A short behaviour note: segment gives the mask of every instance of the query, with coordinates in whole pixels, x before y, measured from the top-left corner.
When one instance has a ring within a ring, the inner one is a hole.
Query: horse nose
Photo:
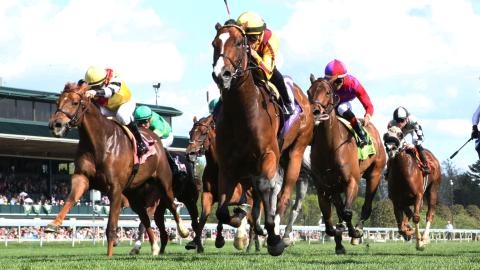
[[[321,113],[319,109],[314,109],[313,111],[313,115],[316,116],[320,116]]]
[[[54,128],[61,128],[62,127],[62,123],[57,121],[54,123]]]
[[[232,73],[228,70],[224,70],[222,73],[222,78],[225,80],[230,80],[232,77]]]

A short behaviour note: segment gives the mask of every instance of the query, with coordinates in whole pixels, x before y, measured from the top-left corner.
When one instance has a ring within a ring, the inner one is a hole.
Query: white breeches
[[[137,103],[132,100],[131,100],[121,105],[120,105],[117,111],[112,111],[107,108],[103,106],[100,106],[100,110],[102,114],[103,115],[107,117],[111,116],[116,118],[121,124],[126,125],[130,124],[130,123],[133,119],[133,113],[135,109]]]
[[[348,101],[346,102],[340,103],[337,107],[337,112],[340,116],[344,116],[342,115],[348,110],[352,110],[352,107],[350,101]]]
[[[174,137],[172,132],[167,138],[163,139],[161,139],[163,147],[168,147],[172,145]]]

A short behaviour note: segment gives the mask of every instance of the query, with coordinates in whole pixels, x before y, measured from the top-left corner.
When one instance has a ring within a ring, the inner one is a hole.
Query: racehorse
[[[260,196],[264,207],[265,219],[265,227],[268,233],[267,241],[269,254],[276,256],[282,254],[285,246],[280,235],[279,223],[285,212],[292,188],[296,182],[299,174],[303,154],[306,147],[312,139],[313,125],[313,119],[308,100],[299,87],[294,85],[294,98],[301,108],[298,117],[285,134],[281,134],[283,116],[280,108],[268,87],[261,84],[255,85],[252,69],[249,65],[250,53],[245,31],[246,25],[239,26],[231,24],[224,25],[216,24],[217,33],[212,43],[214,48],[212,77],[221,91],[223,105],[218,115],[216,126],[217,137],[216,137],[219,174],[219,207],[217,211],[217,219],[223,223],[228,223],[230,218],[227,206],[233,194],[234,189],[239,181],[244,187],[253,184],[255,192]],[[286,171],[284,180],[278,172],[280,160],[282,153],[285,160]],[[253,68],[258,70],[258,66]]]
[[[191,249],[196,248],[199,253],[205,251],[201,242],[201,234],[214,203],[217,202],[218,195],[218,169],[215,138],[215,123],[212,115],[197,120],[195,116],[193,120],[194,123],[190,133],[189,143],[187,147],[186,152],[191,162],[195,162],[200,157],[205,155],[206,161],[206,165],[203,172],[202,179],[202,213],[200,217],[199,225],[196,231],[195,239],[185,247]],[[230,202],[232,204],[237,204],[243,201],[251,206],[253,203],[252,190],[247,190],[245,196],[241,185],[237,184]],[[215,242],[215,246],[219,248],[223,247],[225,243],[224,237],[222,235],[223,225],[220,221],[217,226],[217,233]],[[250,231],[253,231],[254,226],[260,226],[258,219],[254,221],[250,212],[247,216],[248,222],[250,225]],[[254,237],[254,240],[258,242],[258,234],[250,234],[250,238]],[[242,241],[243,244],[246,239],[237,239],[239,235],[236,236],[235,242]],[[246,237],[244,234],[239,236]],[[237,224],[228,224],[234,226]]]
[[[357,145],[354,137],[344,124],[337,118],[335,108],[339,101],[339,97],[335,94],[332,82],[322,78],[316,79],[312,74],[310,77],[311,85],[307,93],[311,103],[315,122],[315,128],[311,154],[312,171],[316,182],[319,203],[324,219],[327,234],[335,237],[337,254],[344,254],[345,250],[341,243],[343,229],[343,225],[338,225],[335,231],[332,222],[332,202],[336,207],[340,219],[346,222],[349,234],[354,244],[363,234],[363,223],[371,216],[372,202],[378,187],[386,160],[386,155],[377,130],[372,123],[365,127],[370,135],[377,154],[371,155],[364,160],[359,160]],[[365,201],[363,205],[360,220],[355,228],[352,224],[352,205],[356,199],[361,178],[366,178],[366,186]],[[341,200],[340,193],[345,193],[345,201]]]
[[[440,163],[431,152],[425,149],[425,153],[431,174],[424,175],[420,167],[420,162],[415,148],[408,147],[403,138],[402,130],[393,126],[384,137],[385,144],[389,158],[388,165],[388,176],[387,174],[389,192],[389,196],[393,203],[395,216],[400,233],[406,240],[410,240],[413,233],[415,233],[417,250],[423,250],[429,239],[429,232],[435,211],[441,179],[441,170]],[[422,236],[419,229],[420,213],[423,201],[425,195],[428,203],[428,209],[426,215],[426,227]],[[412,217],[415,224],[415,232],[410,228],[409,221]],[[410,207],[413,205],[413,213]]]
[[[184,204],[190,215],[192,229],[196,232],[198,229],[198,210],[196,204],[199,194],[197,182],[195,175],[193,164],[187,160],[185,153],[178,151],[170,151],[170,153],[174,159],[178,159],[179,162],[185,166],[186,173],[173,178],[173,192],[178,201]],[[155,183],[153,179],[141,187],[135,190],[137,194],[136,197],[144,197],[146,201],[147,211],[149,217],[153,217],[157,206],[160,207],[158,216],[160,220],[155,220],[156,224],[159,229],[161,243],[160,254],[163,254],[168,243],[168,235],[166,231],[164,219],[165,205],[160,203],[165,200],[162,190]],[[137,242],[142,240],[146,229],[142,222],[140,223],[137,238]],[[135,245],[130,252],[130,255],[135,255],[139,254],[141,246]],[[149,243],[152,245],[151,238]]]
[[[57,102],[57,109],[50,118],[49,127],[55,137],[64,137],[71,127],[78,127],[80,137],[75,162],[75,170],[71,180],[71,190],[66,203],[53,222],[48,225],[47,231],[56,231],[59,227],[70,209],[88,189],[95,189],[107,194],[110,201],[110,209],[107,227],[107,238],[108,242],[107,255],[112,256],[114,243],[116,238],[116,231],[121,207],[122,193],[127,197],[132,208],[139,216],[142,222],[146,227],[150,237],[155,240],[153,232],[150,227],[150,221],[144,206],[144,200],[131,195],[129,191],[138,188],[146,181],[151,178],[155,180],[157,185],[161,186],[166,198],[166,204],[174,216],[179,233],[183,237],[188,236],[188,231],[184,226],[177,212],[173,194],[171,169],[169,167],[164,148],[152,131],[142,130],[143,136],[149,141],[154,141],[152,146],[157,154],[147,158],[145,162],[139,166],[138,171],[133,175],[135,149],[132,143],[120,125],[102,116],[98,107],[84,94],[90,87],[86,84],[79,85],[67,83]]]

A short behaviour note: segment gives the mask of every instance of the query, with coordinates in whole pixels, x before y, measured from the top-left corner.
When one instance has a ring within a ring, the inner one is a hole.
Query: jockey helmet
[[[134,118],[136,121],[147,120],[151,118],[152,116],[152,111],[149,106],[142,105],[138,107],[137,107],[134,112]]]
[[[402,108],[401,106],[396,109],[395,110],[393,114],[393,119],[398,122],[401,120],[405,120],[409,115],[408,111],[403,107]]]
[[[107,71],[103,68],[101,68],[97,66],[92,66],[90,67],[89,67],[85,75],[85,81],[91,86],[97,86],[102,84],[105,80],[107,76]]]
[[[330,62],[329,62],[325,68],[325,77],[328,78],[334,77],[341,78],[345,77],[347,74],[347,70],[343,62],[340,61],[336,59],[335,59]]]
[[[244,12],[238,17],[237,22],[237,24],[241,26],[241,25],[246,24],[247,28],[246,27],[245,33],[248,35],[259,35],[266,29],[266,25],[264,21],[261,16],[253,12],[247,11],[248,12]]]
[[[209,108],[209,113],[213,113],[213,112],[215,108],[218,103],[219,99],[215,99],[211,100],[208,106]]]

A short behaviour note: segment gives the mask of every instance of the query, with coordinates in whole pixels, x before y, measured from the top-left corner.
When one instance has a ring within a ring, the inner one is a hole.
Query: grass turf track
[[[416,252],[413,242],[407,243],[369,243],[368,247],[364,244],[357,246],[345,245],[348,253],[342,256],[335,255],[333,242],[327,244],[299,242],[294,246],[286,249],[283,255],[276,257],[269,256],[265,248],[258,254],[254,253],[246,254],[233,248],[231,242],[227,242],[223,249],[216,249],[212,242],[207,242],[204,254],[197,254],[191,251],[186,251],[183,246],[176,244],[168,244],[165,256],[153,257],[149,255],[150,248],[148,243],[144,243],[141,254],[136,257],[127,255],[130,249],[128,242],[123,242],[120,246],[115,248],[113,258],[106,258],[106,247],[98,244],[94,246],[90,241],[71,247],[71,243],[47,243],[41,248],[38,243],[9,243],[8,247],[0,245],[0,269],[58,269],[67,270],[80,269],[84,270],[101,269],[173,269],[177,270],[192,269],[276,269],[376,269],[426,269],[430,270],[449,269],[480,269],[480,242],[453,242],[431,243],[424,252]]]

